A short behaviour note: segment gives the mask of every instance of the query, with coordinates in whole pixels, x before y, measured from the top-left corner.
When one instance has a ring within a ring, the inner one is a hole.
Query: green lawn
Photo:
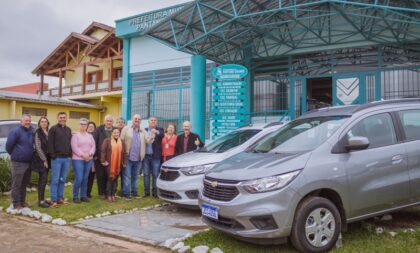
[[[133,199],[128,201],[118,197],[117,202],[111,203],[105,200],[98,199],[96,181],[92,190],[92,191],[92,197],[89,203],[76,204],[72,202],[72,194],[73,188],[70,186],[65,187],[65,196],[69,201],[70,204],[56,208],[40,208],[37,204],[37,192],[32,192],[27,194],[27,202],[32,205],[32,209],[51,215],[54,218],[62,218],[69,222],[75,221],[86,216],[101,213],[108,211],[112,212],[115,210],[131,210],[134,208],[141,208],[163,203],[161,200],[150,197],[139,199]],[[7,208],[11,202],[10,196],[2,195],[4,196],[0,196],[0,206]],[[138,192],[141,197],[143,193],[143,178],[139,176]],[[46,198],[49,198],[49,190],[46,190]]]
[[[373,222],[373,227],[380,226],[385,228],[384,233],[378,234],[374,231],[369,231],[361,226],[362,223],[354,223],[349,226],[349,231],[343,234],[343,247],[332,251],[338,253],[357,253],[361,252],[378,253],[395,253],[399,252],[404,253],[408,252],[416,253],[420,252],[420,219],[419,208],[412,211],[417,213],[404,213],[400,217],[411,217],[408,220],[396,218],[389,222],[383,222],[379,224]],[[261,246],[243,242],[235,239],[221,232],[211,229],[212,230],[197,234],[185,241],[185,244],[193,247],[201,245],[207,245],[211,249],[218,246],[223,252],[258,253],[296,252],[290,243],[285,245],[273,246]],[[416,232],[402,232],[408,228],[413,228]],[[389,233],[391,231],[398,233],[394,238]],[[411,223],[406,221],[411,220]]]

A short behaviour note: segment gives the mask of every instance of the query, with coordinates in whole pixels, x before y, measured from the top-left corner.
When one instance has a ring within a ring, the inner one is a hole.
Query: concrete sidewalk
[[[148,210],[142,210],[130,213],[108,216],[72,223],[77,227],[93,231],[126,239],[137,242],[141,242],[156,245],[163,245],[165,241],[176,238],[180,238],[192,233],[203,230],[207,228],[205,224],[201,222],[200,210],[188,210],[171,205],[159,207]]]

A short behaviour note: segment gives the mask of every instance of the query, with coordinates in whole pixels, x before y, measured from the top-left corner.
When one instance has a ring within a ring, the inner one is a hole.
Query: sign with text
[[[212,85],[212,107],[211,112],[212,128],[211,132],[213,133],[212,137],[216,138],[246,124],[249,113],[246,106],[247,92],[248,87],[247,82],[243,80],[248,74],[248,69],[243,66],[234,64],[229,64],[225,65],[222,65],[212,70],[212,76],[217,79]]]

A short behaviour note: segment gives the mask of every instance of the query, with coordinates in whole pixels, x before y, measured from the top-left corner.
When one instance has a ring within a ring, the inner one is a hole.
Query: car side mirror
[[[347,151],[359,150],[363,150],[368,148],[370,144],[368,138],[366,137],[359,136],[356,136],[349,138],[348,143],[345,147]]]

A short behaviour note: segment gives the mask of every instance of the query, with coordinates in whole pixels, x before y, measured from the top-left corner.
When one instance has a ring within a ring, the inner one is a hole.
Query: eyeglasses
[[[85,123],[80,123],[80,125],[88,125]]]

